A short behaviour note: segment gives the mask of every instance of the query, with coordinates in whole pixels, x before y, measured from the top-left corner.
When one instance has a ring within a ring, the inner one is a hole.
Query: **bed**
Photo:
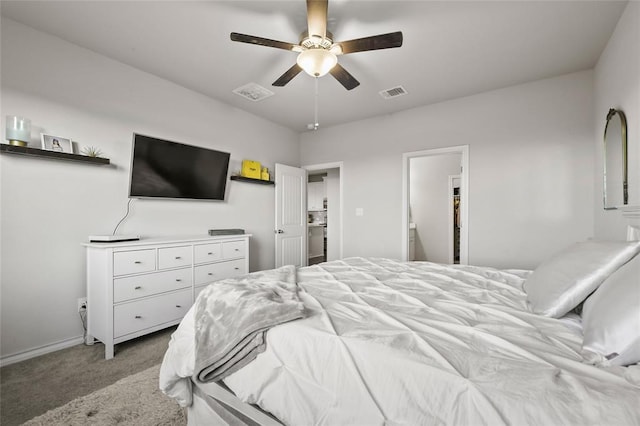
[[[198,354],[202,331],[198,310],[213,304],[203,293],[173,335],[161,369],[160,388],[188,409],[189,424],[240,424],[245,423],[307,425],[453,424],[627,425],[640,424],[640,281],[640,243],[607,243],[585,242],[573,246],[531,271],[354,257],[301,268],[271,271],[290,274],[302,315],[286,318],[266,330],[265,341],[247,361],[221,376],[205,376]],[[224,281],[228,285],[245,281],[264,282],[270,274],[260,273]],[[216,320],[234,324],[232,310]]]

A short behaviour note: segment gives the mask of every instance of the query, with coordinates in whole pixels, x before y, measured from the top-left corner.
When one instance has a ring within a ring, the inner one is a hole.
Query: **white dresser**
[[[91,344],[95,338],[105,344],[105,359],[113,358],[115,344],[177,324],[184,316],[201,290],[212,281],[248,273],[249,269],[249,234],[215,237],[182,237],[144,238],[138,241],[114,243],[85,243],[87,259],[87,343]]]

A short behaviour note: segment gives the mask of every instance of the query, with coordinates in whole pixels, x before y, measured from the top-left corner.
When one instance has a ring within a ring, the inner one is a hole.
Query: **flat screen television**
[[[129,198],[158,198],[181,199],[214,200],[224,200],[230,155],[229,153],[184,144],[138,134],[134,133]]]

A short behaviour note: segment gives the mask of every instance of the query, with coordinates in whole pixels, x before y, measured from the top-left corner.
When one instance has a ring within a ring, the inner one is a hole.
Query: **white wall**
[[[451,200],[449,196],[449,176],[460,174],[462,154],[446,154],[411,158],[409,170],[409,190],[412,222],[416,223],[415,260],[426,260],[439,263],[449,263],[449,213]]]
[[[344,255],[401,257],[402,171],[402,153],[451,146],[470,145],[469,264],[532,268],[552,252],[591,236],[593,231],[593,192],[594,168],[592,106],[592,71],[584,71],[409,110],[400,113],[308,132],[301,136],[301,163],[309,164],[343,161],[344,209]],[[364,216],[355,216],[355,208],[363,208]]]
[[[98,146],[113,163],[110,168],[5,155],[0,156],[1,318],[1,355],[5,357],[36,348],[77,339],[82,331],[76,308],[76,299],[85,295],[83,242],[91,234],[111,233],[126,210],[132,133],[136,132],[231,152],[231,171],[239,170],[241,159],[248,158],[261,161],[272,170],[276,162],[299,165],[298,135],[294,132],[151,75],[4,18],[2,22],[2,89],[1,112],[4,133],[4,115],[22,115],[31,119],[34,126],[31,145],[39,147],[39,131],[72,138],[81,146]],[[250,270],[266,269],[274,266],[273,244],[274,202],[273,187],[229,181],[225,202],[133,200],[131,214],[118,231],[143,235],[196,234],[205,235],[210,228],[244,228],[252,234]]]
[[[603,239],[625,239],[627,224],[640,225],[640,217],[624,217],[622,210],[603,210],[603,136],[607,113],[610,107],[622,110],[627,117],[629,190],[629,205],[640,206],[640,2],[630,1],[621,17],[613,34],[594,69],[594,114],[593,119],[596,124],[595,135],[595,183],[594,187],[595,237]]]

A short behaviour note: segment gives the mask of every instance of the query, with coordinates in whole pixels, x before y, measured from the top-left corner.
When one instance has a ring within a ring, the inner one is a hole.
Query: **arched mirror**
[[[607,115],[604,137],[604,209],[614,209],[626,205],[628,201],[627,152],[627,126],[624,112],[611,108]]]

